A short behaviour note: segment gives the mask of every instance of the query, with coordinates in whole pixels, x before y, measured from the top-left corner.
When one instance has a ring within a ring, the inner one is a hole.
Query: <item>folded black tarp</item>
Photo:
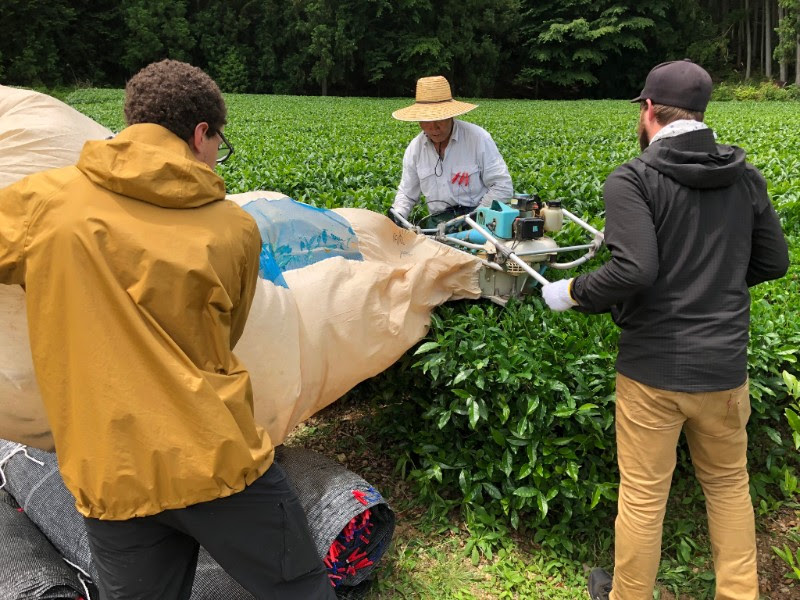
[[[84,597],[89,593],[85,583],[81,582],[76,572],[64,562],[58,552],[44,535],[28,517],[11,496],[0,489],[0,573],[0,597],[4,600],[73,600]]]
[[[394,530],[394,514],[380,494],[364,480],[341,465],[315,452],[300,448],[279,447],[275,459],[286,471],[296,490],[307,515],[309,526],[320,556],[326,564],[332,584],[340,598],[356,598],[361,596],[376,565],[388,547]],[[61,480],[54,454],[0,440],[0,464],[6,488],[63,557],[95,580],[96,576],[82,519],[74,507],[74,499]],[[229,577],[205,551],[201,550],[191,600],[208,600],[222,598],[233,600],[251,600],[251,596]]]
[[[286,471],[305,510],[311,532],[319,554],[328,569],[332,582],[337,588],[357,585],[367,580],[390,543],[395,525],[394,513],[379,492],[363,479],[340,464],[316,452],[303,448],[279,446],[276,452],[276,460]]]

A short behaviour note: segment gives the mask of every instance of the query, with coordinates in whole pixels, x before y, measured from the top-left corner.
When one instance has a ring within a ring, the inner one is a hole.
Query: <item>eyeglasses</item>
[[[221,131],[217,132],[222,140],[218,148],[218,153],[216,161],[217,164],[221,164],[225,162],[232,155],[234,151],[233,147]]]

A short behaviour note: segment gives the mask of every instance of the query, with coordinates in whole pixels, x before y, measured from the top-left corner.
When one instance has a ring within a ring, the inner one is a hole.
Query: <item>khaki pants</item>
[[[663,520],[676,458],[676,447],[681,430],[685,431],[696,475],[704,491],[716,579],[716,600],[758,600],[758,586],[754,518],[746,462],[747,437],[745,426],[750,415],[749,382],[736,389],[716,392],[684,393],[652,388],[617,373],[616,428],[620,481],[618,511],[615,527],[615,567],[611,600],[651,600],[660,560]]]

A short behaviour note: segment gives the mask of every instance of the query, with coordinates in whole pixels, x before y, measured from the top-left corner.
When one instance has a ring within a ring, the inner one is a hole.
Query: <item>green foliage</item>
[[[377,600],[393,600],[400,598],[459,600],[492,598],[499,600],[524,599],[551,600],[584,600],[586,596],[586,579],[580,562],[565,559],[551,551],[537,550],[530,552],[524,551],[509,541],[495,552],[492,558],[477,565],[465,564],[465,557],[471,556],[475,545],[468,541],[465,545],[460,539],[464,532],[443,527],[431,532],[396,530],[393,548],[381,562],[375,584],[367,597]]]
[[[621,56],[623,52],[642,52],[646,50],[642,34],[655,27],[655,22],[649,15],[662,14],[666,5],[662,2],[650,3],[645,9],[612,0],[597,2],[581,0],[570,2],[527,2],[522,30],[528,50],[528,66],[523,68],[517,78],[517,84],[533,87],[543,83],[564,87],[570,87],[579,84],[590,86],[598,82],[595,72],[596,68],[606,62],[613,56]]]
[[[780,547],[772,546],[773,552],[783,560],[790,569],[785,576],[788,579],[800,580],[800,535],[796,530],[791,536],[795,546],[794,551],[787,543]]]
[[[742,1],[723,8],[719,6],[719,12],[715,11],[714,3],[697,3],[691,10],[691,15],[685,15],[697,24],[694,34],[690,38],[685,54],[709,70],[720,76],[730,76],[739,65],[735,63],[732,53],[732,32],[738,29],[748,14]]]
[[[782,375],[790,397],[792,398],[792,402],[785,408],[785,414],[791,430],[794,443],[796,450],[800,450],[800,382],[796,376],[784,370]]]
[[[509,522],[513,528],[534,528],[543,522],[567,524],[576,516],[585,520],[602,498],[614,501],[616,484],[612,469],[614,449],[611,439],[614,347],[617,333],[603,320],[576,315],[561,319],[543,312],[541,304],[536,301],[502,309],[478,305],[442,308],[433,320],[434,338],[417,348],[411,368],[425,385],[410,397],[419,412],[414,431],[409,431],[410,476],[417,481],[424,496],[442,502],[440,489],[459,489],[460,502],[475,522],[488,526]]]
[[[759,469],[751,469],[751,492],[761,513],[773,512],[785,499],[791,499],[800,493],[797,477],[797,452],[790,447],[790,437],[782,423],[789,398],[783,384],[782,371],[796,365],[800,352],[800,334],[794,322],[798,307],[796,296],[800,290],[795,276],[783,280],[764,284],[752,290],[753,302],[751,309],[751,342],[748,354],[752,411],[747,433],[752,441],[750,448],[750,463],[762,465]]]
[[[65,46],[64,32],[75,19],[75,11],[66,0],[4,0],[0,5],[0,19],[5,33],[0,38],[0,58],[2,58],[2,71],[10,82],[25,82],[31,84],[44,84],[51,85],[59,82],[62,66],[59,57],[59,50]]]
[[[712,95],[712,100],[725,101],[737,100],[744,101],[779,101],[800,100],[800,95],[796,86],[792,84],[784,87],[780,87],[773,82],[766,81],[756,84],[750,84],[723,82],[715,86]]]
[[[800,100],[800,87],[794,84],[789,84],[784,88],[786,91],[787,100]]]
[[[773,51],[773,57],[778,61],[782,60],[793,61],[796,57],[796,50],[800,33],[800,2],[797,0],[778,0],[778,4],[785,9],[786,13],[784,17],[780,21],[776,30],[778,34],[778,42]]]
[[[215,80],[223,92],[234,93],[246,91],[248,87],[247,72],[243,58],[236,47],[230,47],[224,54],[219,63],[210,66],[210,70]]]
[[[497,553],[497,558],[484,570],[497,579],[494,589],[499,591],[496,597],[502,600],[520,598],[535,598],[539,600],[545,600],[553,598],[565,598],[586,599],[586,581],[581,563],[566,559],[552,552],[542,551],[528,557],[520,556],[518,552],[501,548]]]
[[[791,400],[784,410],[793,441],[795,450],[800,450],[800,381],[796,375],[784,370],[782,376],[789,396]],[[772,546],[773,552],[784,561],[789,569],[785,575],[786,579],[800,580],[800,528],[796,526],[787,533],[788,540],[793,543],[794,549],[786,542],[781,546]],[[795,498],[800,497],[800,488],[797,477],[785,467],[784,472],[785,481],[782,488],[790,490],[794,493]]]
[[[124,90],[111,90],[77,89],[61,98],[64,102],[72,106],[84,114],[114,131],[119,132],[124,126],[125,122],[123,110]]]
[[[727,101],[737,100],[734,91],[738,85],[732,84],[723,81],[722,83],[715,85],[712,92],[711,100],[728,102]]]
[[[296,3],[299,18],[296,23],[297,33],[309,41],[306,47],[306,59],[310,64],[310,73],[312,81],[318,84],[322,95],[327,95],[328,84],[341,82],[348,67],[352,65],[357,47],[357,40],[366,33],[355,3],[346,2],[340,3],[329,0],[306,0]],[[382,11],[382,5],[377,9]]]
[[[189,22],[186,17],[187,8],[186,0],[125,0],[121,3],[125,23],[130,33],[122,58],[122,64],[133,73],[149,63],[165,58],[170,58],[178,60],[187,60],[194,42],[190,34]]]

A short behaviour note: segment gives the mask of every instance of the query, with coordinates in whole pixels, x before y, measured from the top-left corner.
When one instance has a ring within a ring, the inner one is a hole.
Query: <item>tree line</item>
[[[626,97],[638,91],[649,68],[661,61],[689,57],[706,67],[718,81],[761,79],[800,84],[800,0],[651,0],[647,3],[629,0],[309,0],[1,0],[0,19],[6,35],[0,36],[0,82],[13,85],[121,87],[133,73],[148,63],[166,57],[188,61],[205,69],[226,92],[378,96],[410,96],[417,77],[440,73],[450,78],[457,96],[525,98]]]

